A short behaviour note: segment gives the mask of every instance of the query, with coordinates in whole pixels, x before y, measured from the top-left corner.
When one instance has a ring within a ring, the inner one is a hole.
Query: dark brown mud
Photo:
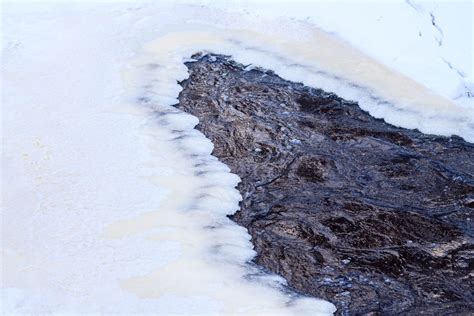
[[[191,77],[184,82],[177,107],[198,117],[201,123],[197,126],[215,145],[214,154],[242,179],[239,189],[243,197],[241,208],[231,219],[249,229],[257,254],[255,262],[283,276],[291,287],[302,293],[326,299],[334,303],[341,314],[383,313],[435,314],[466,313],[474,311],[473,279],[474,257],[473,229],[474,193],[474,146],[459,137],[442,137],[422,134],[418,131],[398,128],[372,117],[355,103],[344,100],[333,94],[284,80],[271,71],[249,70],[223,56],[197,56],[197,61],[187,63]]]

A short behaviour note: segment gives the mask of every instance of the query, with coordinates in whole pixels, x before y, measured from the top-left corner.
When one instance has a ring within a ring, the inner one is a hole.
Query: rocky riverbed
[[[216,145],[213,153],[243,179],[238,188],[243,196],[240,209],[231,219],[249,229],[257,254],[256,263],[283,276],[291,287],[304,294],[326,299],[337,305],[339,314],[382,313],[405,313],[428,314],[467,313],[474,310],[473,279],[474,257],[473,228],[474,194],[474,145],[458,137],[443,137],[423,134],[418,131],[399,128],[372,117],[355,103],[344,100],[333,94],[282,79],[273,72],[261,69],[248,69],[225,56],[215,55],[196,55],[197,61],[187,63],[191,77],[181,83],[183,87],[177,107],[198,117],[201,123],[196,127]]]

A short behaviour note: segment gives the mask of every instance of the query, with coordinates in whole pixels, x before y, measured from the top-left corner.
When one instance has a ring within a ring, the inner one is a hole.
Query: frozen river
[[[63,3],[37,4],[22,2],[4,4],[2,15],[2,246],[1,310],[7,314],[24,313],[93,313],[295,315],[331,314],[335,307],[328,302],[301,296],[283,287],[286,281],[249,263],[254,255],[248,232],[225,217],[236,211],[241,198],[235,187],[240,180],[212,155],[212,143],[194,129],[198,119],[173,108],[181,88],[176,82],[188,77],[184,63],[194,52],[203,51],[232,55],[238,62],[272,69],[284,78],[334,92],[344,98],[358,101],[363,109],[396,125],[442,135],[457,134],[472,142],[474,138],[474,115],[472,103],[472,52],[466,54],[455,28],[473,22],[463,6],[442,8],[432,3],[400,2],[374,7],[364,20],[358,19],[354,7],[338,8],[322,3],[272,6],[233,2],[227,6],[204,1],[198,3],[172,2],[132,4]],[[453,23],[454,15],[461,23]]]

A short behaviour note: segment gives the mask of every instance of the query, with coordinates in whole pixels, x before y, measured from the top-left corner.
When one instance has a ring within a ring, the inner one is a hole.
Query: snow
[[[413,79],[439,94],[466,106],[473,106],[474,82],[473,52],[474,8],[473,2],[468,0],[446,1],[420,1],[416,0],[398,1],[394,0],[380,1],[295,1],[290,7],[283,1],[246,1],[232,0],[215,4],[225,10],[261,17],[291,16],[293,20],[312,24],[344,40],[373,58]],[[209,4],[214,1],[204,1]]]
[[[328,90],[360,102],[361,107],[393,124],[444,135],[457,134],[474,141],[474,108],[468,94],[472,86],[472,67],[466,43],[460,40],[459,30],[473,21],[466,8],[437,3],[393,2],[382,5],[347,2],[342,6],[319,2],[288,4],[201,1],[189,3],[183,2],[137,3],[8,3],[3,5],[2,46],[2,308],[3,313],[97,313],[222,314],[229,313],[262,314],[330,314],[334,309],[333,304],[282,290],[283,280],[248,263],[254,255],[248,233],[225,217],[237,210],[241,198],[235,187],[240,180],[212,155],[213,144],[194,128],[198,119],[172,108],[181,89],[177,82],[188,76],[184,63],[196,50],[230,54],[239,62],[272,69],[285,78]],[[432,26],[432,14],[438,27]]]

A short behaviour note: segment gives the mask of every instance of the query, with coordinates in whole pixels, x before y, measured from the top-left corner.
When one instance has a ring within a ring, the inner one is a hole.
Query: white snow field
[[[362,108],[392,124],[440,135],[459,135],[472,142],[474,138],[473,74],[472,63],[472,2],[450,2],[384,1],[372,2],[272,1],[248,2],[240,1],[72,2],[52,2],[16,1],[2,3],[2,99],[1,106],[2,142],[1,281],[0,310],[3,315],[34,314],[275,315],[328,315],[336,310],[329,302],[303,296],[286,289],[284,280],[250,263],[254,253],[248,232],[225,217],[236,211],[241,197],[235,187],[240,180],[212,155],[212,143],[194,128],[198,119],[172,108],[181,89],[177,82],[188,77],[184,63],[194,52],[203,51],[232,55],[235,60],[254,67],[270,68],[286,79],[302,82],[359,102]]]

